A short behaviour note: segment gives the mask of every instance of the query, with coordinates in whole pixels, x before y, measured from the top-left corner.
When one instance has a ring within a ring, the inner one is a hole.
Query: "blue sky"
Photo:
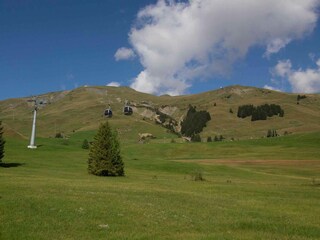
[[[253,4],[249,0],[222,1],[198,0],[191,3],[187,1],[127,0],[0,0],[0,99],[29,96],[55,91],[68,90],[85,85],[92,86],[112,84],[132,87],[138,90],[155,94],[188,94],[211,90],[224,86],[236,84],[270,88],[288,92],[320,92],[320,47],[319,0],[296,1],[285,0],[279,5],[277,0],[263,1]]]

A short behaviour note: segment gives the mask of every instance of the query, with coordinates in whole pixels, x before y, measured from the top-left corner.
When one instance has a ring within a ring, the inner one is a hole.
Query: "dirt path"
[[[196,163],[206,165],[225,165],[244,171],[252,173],[273,176],[282,177],[294,179],[310,180],[310,177],[305,176],[292,175],[275,173],[267,172],[262,169],[249,168],[252,166],[258,166],[289,167],[300,168],[305,167],[308,169],[314,169],[312,170],[320,169],[320,160],[233,160],[229,159],[225,160],[217,159],[201,159],[195,160],[173,160],[177,162],[192,163]]]
[[[266,165],[287,166],[320,166],[320,160],[235,160],[229,159],[225,160],[219,159],[194,159],[192,160],[175,160],[173,161],[180,162],[184,162],[188,163],[189,162],[202,164],[209,165]]]

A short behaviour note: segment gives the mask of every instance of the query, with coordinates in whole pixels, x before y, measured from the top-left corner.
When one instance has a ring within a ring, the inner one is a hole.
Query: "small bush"
[[[63,145],[68,146],[69,144],[69,140],[67,139],[62,139],[64,140],[60,143]]]
[[[273,137],[277,137],[278,136],[277,131],[273,129],[269,129],[267,132],[267,138]]]
[[[226,139],[221,135],[219,136],[215,136],[214,139],[215,142],[219,141],[223,141],[223,139]]]
[[[3,137],[3,130],[2,123],[0,120],[0,164],[2,161],[3,156],[4,158],[4,149],[5,141]]]
[[[63,138],[63,134],[59,132],[60,133],[56,133],[55,138]]]
[[[82,144],[82,149],[89,149],[89,143],[87,139],[84,139],[84,140]]]
[[[299,95],[298,94],[297,99],[298,102],[303,99],[308,98],[304,95]]]
[[[201,142],[201,138],[199,134],[196,134],[192,136],[191,139],[192,142]]]
[[[205,177],[204,179],[202,171],[198,170],[195,170],[195,171],[191,173],[191,179],[194,181],[205,181]]]

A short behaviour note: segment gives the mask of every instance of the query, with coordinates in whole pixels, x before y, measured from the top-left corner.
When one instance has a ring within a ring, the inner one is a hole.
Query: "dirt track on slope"
[[[310,166],[320,166],[320,160],[235,160],[229,159],[225,160],[217,159],[194,159],[192,160],[175,160],[173,161],[179,162],[204,164],[205,165],[265,165],[284,166]]]

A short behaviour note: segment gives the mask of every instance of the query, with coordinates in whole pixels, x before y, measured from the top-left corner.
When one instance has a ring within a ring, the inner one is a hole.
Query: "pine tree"
[[[0,120],[0,164],[2,161],[3,156],[4,158],[4,149],[5,141],[3,137],[3,130],[2,123]]]
[[[224,138],[221,134],[219,137],[219,141],[222,141]]]
[[[120,146],[116,132],[113,131],[107,121],[106,123],[101,124],[99,129],[90,148],[88,163],[88,172],[95,175],[102,176],[124,176],[124,166],[120,152]]]

